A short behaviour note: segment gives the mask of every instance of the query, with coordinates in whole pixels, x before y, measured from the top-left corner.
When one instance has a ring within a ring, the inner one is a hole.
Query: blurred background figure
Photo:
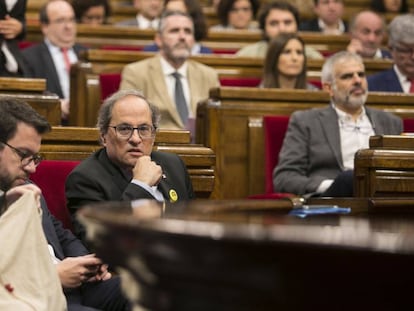
[[[309,21],[303,21],[300,26],[300,31],[309,31],[320,32],[326,34],[341,34],[348,31],[347,23],[344,21],[342,19],[344,11],[344,5],[342,0],[314,0],[314,12],[317,17]]]
[[[137,27],[141,29],[158,29],[159,20],[163,7],[162,0],[134,0],[133,4],[137,12],[136,18],[122,21],[116,23],[116,25],[123,26],[133,26]]]
[[[385,33],[385,22],[383,18],[374,12],[370,11],[361,11],[353,17],[350,23],[350,29],[349,31],[351,39],[350,43],[347,47],[347,51],[356,53],[360,55],[364,58],[391,58],[391,55],[389,51],[381,48]]]
[[[295,33],[283,33],[270,41],[264,64],[264,68],[263,79],[261,83],[261,87],[268,88],[293,89],[318,89],[314,86],[307,83],[306,64],[305,45],[302,39]]]
[[[265,58],[268,47],[268,44],[270,40],[277,37],[281,33],[295,33],[298,31],[299,19],[299,13],[297,7],[287,2],[281,1],[274,1],[263,4],[259,11],[258,18],[259,26],[262,32],[263,40],[252,44],[247,45],[240,49],[236,54],[237,56],[250,57],[254,57]],[[317,59],[321,59],[323,58],[322,54],[315,49],[309,46],[306,46],[305,53],[308,58]]]
[[[200,41],[207,37],[207,26],[206,19],[201,6],[198,0],[164,0],[164,11],[177,11],[185,13],[191,16],[193,20],[194,24],[194,33],[195,43],[192,49],[191,53],[192,55],[199,54],[208,54],[212,53],[212,50],[200,44]],[[158,51],[158,47],[155,43],[144,47],[143,51]]]
[[[17,0],[13,1],[0,1],[0,76],[27,76],[27,71],[22,59],[18,44],[25,36],[26,30],[26,23],[25,16],[27,0]]]
[[[382,13],[408,13],[409,11],[407,0],[372,0],[371,3],[371,9],[377,12]]]
[[[260,4],[259,0],[220,0],[220,1],[217,7],[217,16],[220,21],[220,24],[211,27],[212,30],[253,30],[258,28],[257,22],[254,21],[257,12]]]
[[[107,0],[72,0],[72,5],[74,10],[77,23],[84,24],[96,25],[103,24],[108,24],[108,19],[111,13],[110,6]]]

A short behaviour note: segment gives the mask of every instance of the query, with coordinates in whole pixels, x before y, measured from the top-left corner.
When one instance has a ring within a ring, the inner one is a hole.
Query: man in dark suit
[[[39,17],[44,38],[43,42],[28,48],[23,51],[23,56],[29,70],[31,77],[38,78],[45,78],[47,91],[57,94],[61,99],[62,119],[65,123],[69,115],[70,79],[70,65],[77,62],[80,51],[86,48],[75,43],[76,35],[76,21],[74,11],[69,2],[62,0],[54,0],[45,3],[40,12]]]
[[[388,26],[388,43],[394,63],[392,68],[368,77],[368,85],[369,91],[392,92],[414,93],[414,19],[412,14],[407,14],[405,15],[396,16]]]
[[[356,14],[351,20],[349,33],[350,33],[351,40],[347,48],[347,51],[357,53],[364,58],[385,59],[390,59],[391,55],[389,51],[381,48],[385,32],[385,22],[383,17],[372,11],[362,11]]]
[[[26,6],[26,0],[15,0],[13,1],[0,1],[0,76],[15,76],[15,77],[28,75],[27,69],[22,58],[18,43],[25,37],[26,31],[26,22],[25,18]]]
[[[354,155],[359,149],[368,148],[369,137],[375,134],[399,134],[403,131],[401,119],[389,113],[364,106],[367,96],[367,84],[364,65],[362,59],[359,55],[348,52],[340,52],[330,57],[325,63],[322,69],[322,80],[323,88],[331,95],[331,103],[329,107],[298,111],[292,114],[281,151],[279,155],[279,162],[273,173],[273,182],[275,191],[293,193],[299,195],[346,196],[352,196],[353,190],[352,184],[353,180],[352,172],[354,164]]]
[[[45,201],[41,197],[42,219],[42,224],[46,239],[49,245],[50,259],[55,263],[56,269],[66,297],[69,311],[111,310],[116,311],[129,310],[129,303],[121,294],[119,277],[113,277],[101,260],[94,255],[89,253],[82,243],[70,231],[63,228],[62,224],[49,213]],[[21,101],[10,98],[0,100],[0,190],[5,191],[19,187],[28,187],[29,179],[30,174],[34,173],[41,159],[39,153],[42,135],[50,130],[50,126],[46,119],[41,116],[26,103]]]
[[[138,90],[123,90],[116,93],[106,99],[101,107],[98,118],[98,123],[101,141],[104,147],[93,154],[76,167],[68,177],[66,183],[66,196],[70,212],[74,217],[78,208],[87,203],[103,201],[116,201],[140,199],[153,199],[163,202],[173,202],[189,200],[194,198],[193,188],[184,163],[177,155],[152,151],[156,131],[160,116],[158,108],[149,102]],[[73,218],[76,231],[82,239],[84,235],[82,226]]]
[[[326,34],[341,34],[348,31],[348,26],[346,22],[342,20],[344,9],[344,5],[342,0],[314,0],[314,12],[317,16],[317,18],[307,21],[301,22],[299,29],[301,31],[307,31],[320,32]]]

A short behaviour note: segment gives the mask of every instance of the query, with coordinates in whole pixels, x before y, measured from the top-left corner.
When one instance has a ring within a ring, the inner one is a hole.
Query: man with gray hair
[[[404,15],[396,16],[388,26],[388,43],[394,63],[392,68],[368,77],[368,85],[369,91],[393,92],[414,93],[414,14],[406,14]]]
[[[369,137],[378,134],[399,134],[403,131],[401,119],[387,112],[365,107],[367,95],[367,84],[364,65],[361,56],[344,51],[333,55],[325,63],[322,69],[322,83],[324,90],[328,92],[331,98],[331,103],[328,107],[297,111],[292,114],[279,157],[279,162],[273,172],[273,182],[275,191],[293,193],[299,195],[315,195],[348,197],[353,195],[353,181],[354,155],[360,149],[368,147]]]
[[[69,210],[74,217],[78,207],[89,203],[104,201],[123,201],[139,199],[154,199],[161,202],[169,202],[186,201],[194,198],[193,188],[184,162],[175,154],[152,151],[160,116],[157,107],[152,104],[137,90],[121,90],[105,100],[101,107],[98,118],[98,127],[103,148],[95,152],[76,167],[67,178],[66,185],[66,196]],[[75,230],[80,238],[84,239],[84,228],[73,217]]]
[[[194,42],[194,26],[191,17],[185,13],[173,11],[167,11],[161,17],[159,29],[155,36],[155,41],[159,48],[157,55],[153,57],[127,65],[123,69],[120,89],[134,89],[141,90],[148,99],[160,108],[161,116],[160,127],[170,129],[191,129],[195,115],[198,101],[208,98],[210,88],[220,86],[217,73],[214,69],[193,60],[189,59]]]

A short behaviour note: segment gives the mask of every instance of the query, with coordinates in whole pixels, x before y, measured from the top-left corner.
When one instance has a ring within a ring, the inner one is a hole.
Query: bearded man
[[[148,100],[159,108],[161,115],[160,128],[173,129],[190,129],[195,117],[197,103],[201,100],[208,98],[210,88],[219,86],[218,74],[214,69],[193,60],[189,60],[194,43],[194,25],[190,16],[185,13],[174,11],[166,11],[161,17],[158,31],[155,36],[155,41],[159,48],[159,52],[153,57],[127,65],[123,68],[120,90],[129,90],[133,89],[140,90]]]
[[[386,112],[365,107],[367,96],[367,83],[363,61],[359,55],[345,51],[332,55],[324,64],[322,70],[322,86],[331,96],[331,103],[329,107],[298,111],[292,114],[282,148],[279,157],[279,162],[273,172],[273,178],[274,190],[280,192],[290,192],[298,195],[313,196],[325,196],[348,197],[353,195],[353,179],[354,155],[360,149],[369,148],[369,136],[382,134],[399,135],[403,129],[401,118]]]

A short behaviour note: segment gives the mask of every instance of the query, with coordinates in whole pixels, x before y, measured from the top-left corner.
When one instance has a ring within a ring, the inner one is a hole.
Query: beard
[[[175,63],[180,63],[186,61],[191,55],[191,47],[189,46],[185,43],[180,42],[175,45],[165,50],[167,58],[169,59]]]
[[[363,95],[353,95],[353,92],[358,89],[362,89],[362,87],[360,86],[356,86],[352,88],[352,89],[348,91],[344,90],[338,90],[335,85],[334,87],[334,100],[335,104],[339,104],[346,108],[348,108],[354,110],[362,107],[365,103],[368,95],[366,91],[366,89]]]

